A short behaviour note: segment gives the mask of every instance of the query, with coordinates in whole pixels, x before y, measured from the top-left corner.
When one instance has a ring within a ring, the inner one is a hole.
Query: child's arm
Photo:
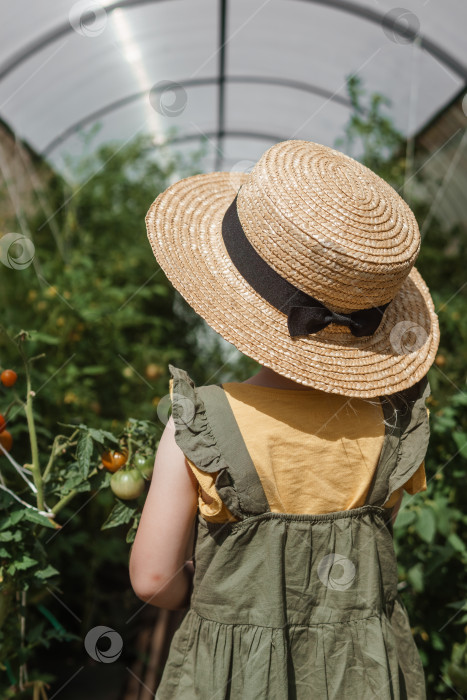
[[[190,568],[184,566],[188,555],[190,559],[193,540],[193,530],[198,503],[197,482],[185,459],[185,455],[175,442],[175,428],[172,417],[170,417],[161,438],[156,454],[154,470],[149,490],[131,552],[129,565],[131,585],[139,598],[153,605],[173,610],[188,606],[187,599],[191,585]]]
[[[402,492],[399,498],[394,505],[394,509],[392,514],[391,519],[393,526],[395,521],[401,505],[403,497],[403,493]]]

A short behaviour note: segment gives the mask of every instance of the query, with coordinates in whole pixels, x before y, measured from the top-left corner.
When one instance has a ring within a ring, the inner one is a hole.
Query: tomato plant
[[[113,473],[117,471],[126,464],[128,457],[128,453],[115,450],[107,450],[102,454],[101,459],[102,465],[109,471]]]
[[[106,168],[109,144],[92,156],[100,184],[95,189],[76,185],[92,163],[86,155],[76,166],[76,179],[71,187],[46,164],[43,183],[61,235],[57,237],[44,225],[44,213],[36,197],[36,207],[28,208],[28,229],[37,233],[33,241],[41,254],[41,278],[35,263],[19,272],[1,266],[2,316],[0,327],[0,374],[7,368],[15,369],[19,378],[10,389],[0,380],[0,410],[14,439],[13,449],[0,462],[0,697],[42,697],[41,678],[58,685],[46,693],[49,698],[59,691],[67,668],[61,662],[82,657],[85,627],[111,619],[116,606],[119,616],[124,605],[140,605],[128,589],[127,596],[114,595],[122,584],[130,588],[121,573],[127,562],[126,544],[134,537],[143,499],[122,501],[114,496],[109,486],[112,473],[102,466],[101,455],[104,450],[123,450],[129,427],[122,427],[129,416],[146,417],[129,426],[135,437],[133,450],[153,452],[162,427],[154,411],[153,394],[166,394],[166,363],[180,333],[180,321],[173,314],[171,300],[175,293],[164,278],[135,294],[142,281],[154,273],[154,265],[147,253],[147,243],[140,237],[129,254],[123,235],[130,223],[142,218],[155,189],[163,190],[174,169],[193,175],[193,165],[177,157],[158,165],[153,157],[145,157],[150,139],[114,151],[113,168]],[[159,361],[165,372],[150,367],[152,390],[138,380],[148,364]],[[177,357],[189,366],[198,353],[189,343]],[[111,568],[106,575],[112,582],[113,595],[99,583],[102,566]],[[28,350],[29,375],[18,360],[23,341]],[[2,230],[15,230],[15,217],[7,224],[8,207],[2,207]],[[136,372],[127,365],[120,380],[123,358],[137,357]],[[71,644],[58,622],[81,634]],[[162,303],[155,315],[145,293]],[[64,604],[84,621],[79,629]],[[60,569],[63,588],[54,595],[59,576],[53,565]],[[113,532],[98,531],[106,517]],[[121,198],[121,183],[130,188],[128,197]],[[97,228],[103,232],[97,247],[93,245]],[[69,195],[69,206],[58,209]],[[93,204],[105,202],[101,211]],[[110,311],[121,310],[110,319]],[[106,690],[113,697],[114,686]]]
[[[51,538],[50,530],[60,530],[61,526],[56,517],[80,494],[90,493],[92,498],[100,491],[113,491],[115,498],[109,493],[113,506],[101,530],[129,524],[125,542],[133,542],[141,515],[142,505],[136,498],[144,492],[145,480],[134,464],[135,460],[143,466],[142,454],[154,454],[160,427],[150,421],[128,418],[118,435],[102,427],[92,427],[80,422],[58,424],[72,430],[70,435],[56,434],[51,441],[39,443],[41,434],[36,423],[39,412],[32,409],[37,394],[33,389],[34,375],[31,371],[32,362],[39,360],[44,354],[28,356],[23,344],[35,339],[35,331],[21,331],[12,338],[24,362],[26,391],[25,402],[13,390],[11,402],[0,417],[0,435],[1,455],[12,450],[13,438],[6,426],[11,419],[10,410],[16,403],[24,409],[29,439],[25,455],[8,455],[2,462],[0,489],[0,643],[2,649],[1,669],[7,671],[7,682],[12,692],[29,688],[26,674],[28,662],[33,660],[38,633],[45,647],[54,641],[82,640],[66,631],[41,601],[37,607],[34,602],[44,599],[50,583],[60,573],[51,562],[57,563],[52,551],[46,546]],[[36,636],[28,636],[19,622],[26,607],[36,626],[30,626]],[[30,682],[35,697],[42,687],[40,678]],[[37,614],[44,616],[50,625],[37,620]],[[5,683],[0,679],[0,696]],[[18,453],[24,445],[19,440]]]
[[[16,383],[17,379],[17,374],[14,370],[6,369],[0,375],[0,380],[5,387],[12,387]]]
[[[114,494],[119,498],[123,500],[130,500],[135,499],[143,493],[145,481],[143,477],[139,471],[135,468],[127,470],[121,470],[113,474],[113,475],[110,481],[110,486]]]

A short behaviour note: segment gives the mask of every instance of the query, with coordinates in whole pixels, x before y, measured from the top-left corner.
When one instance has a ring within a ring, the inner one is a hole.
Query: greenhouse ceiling
[[[384,0],[193,0],[117,0],[104,2],[56,0],[1,0],[0,85],[0,116],[14,132],[58,169],[67,172],[63,154],[78,156],[84,147],[80,132],[101,123],[92,144],[117,139],[124,144],[140,133],[150,133],[156,144],[166,141],[170,129],[175,126],[174,147],[187,151],[195,149],[203,135],[209,139],[209,155],[204,164],[206,170],[228,170],[243,160],[254,162],[272,143],[294,137],[332,145],[342,133],[351,109],[345,77],[358,75],[367,93],[380,92],[392,101],[386,112],[405,135],[414,136],[464,89],[467,81],[466,0],[404,0],[404,9]]]

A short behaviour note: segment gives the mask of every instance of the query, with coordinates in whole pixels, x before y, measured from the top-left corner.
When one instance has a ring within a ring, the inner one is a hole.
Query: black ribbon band
[[[306,294],[278,274],[256,251],[246,236],[238,216],[237,207],[238,192],[235,198],[225,213],[222,224],[222,234],[225,246],[230,257],[235,266],[252,288],[274,307],[288,316],[288,329],[291,337],[315,333],[332,323],[348,326],[353,335],[359,337],[374,334],[381,322],[384,311],[391,302],[375,307],[355,311],[349,314],[333,312],[318,300]]]

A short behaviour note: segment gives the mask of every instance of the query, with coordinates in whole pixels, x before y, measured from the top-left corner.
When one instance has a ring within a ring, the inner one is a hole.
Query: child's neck
[[[242,383],[264,386],[272,388],[287,389],[305,390],[309,391],[313,389],[302,384],[296,382],[277,373],[268,367],[261,366],[261,369],[254,375]]]

